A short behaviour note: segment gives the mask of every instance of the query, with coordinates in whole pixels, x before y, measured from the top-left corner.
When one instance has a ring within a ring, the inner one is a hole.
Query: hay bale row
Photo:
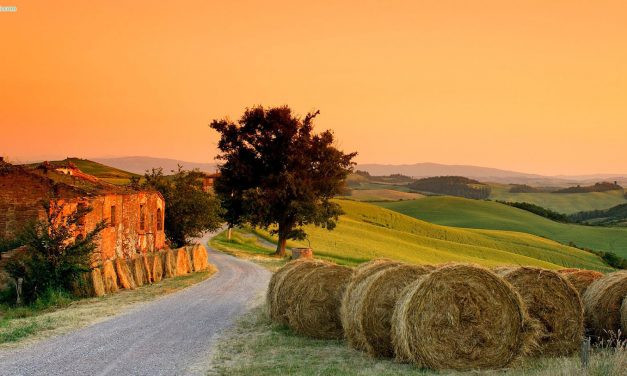
[[[523,267],[500,268],[495,271],[472,265],[448,264],[439,267],[408,265],[386,260],[376,260],[363,264],[351,272],[348,268],[317,261],[297,260],[287,264],[272,276],[268,291],[267,300],[270,317],[276,322],[290,326],[295,332],[317,338],[340,338],[343,331],[349,345],[379,357],[392,357],[434,369],[450,369],[463,370],[506,367],[524,354],[569,355],[578,350],[583,334],[583,305],[577,288],[568,280],[598,278],[597,274],[571,270],[572,277],[543,269]]]
[[[621,309],[621,328],[624,336],[627,332],[627,296],[624,297]]]
[[[540,324],[540,335],[537,346],[532,353],[536,355],[555,356],[570,355],[579,350],[584,333],[584,319],[583,306],[578,292],[566,278],[554,271],[531,267],[516,267],[518,268],[500,269],[496,272],[510,283],[520,295],[530,316]]]
[[[583,294],[583,302],[585,309],[585,314],[586,326],[589,330],[591,335],[598,339],[609,339],[621,329],[621,311],[625,310],[621,308],[627,295],[627,271],[623,270],[610,273],[590,284]]]
[[[579,293],[581,297],[584,293],[588,286],[598,279],[603,278],[603,273],[596,271],[580,269],[564,269],[559,271],[575,288]]]
[[[139,286],[160,281],[164,278],[187,274],[193,271],[207,270],[212,266],[208,261],[208,255],[206,249],[201,244],[189,247],[174,250],[168,249],[154,253],[138,255],[129,259],[119,258],[105,261],[101,267],[92,269],[92,271],[84,274],[73,286],[74,294],[78,296],[102,296],[106,294],[116,292],[120,289],[134,289]]]

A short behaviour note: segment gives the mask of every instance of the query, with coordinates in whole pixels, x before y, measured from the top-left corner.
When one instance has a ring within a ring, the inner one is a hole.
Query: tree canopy
[[[220,202],[213,194],[204,191],[202,181],[204,174],[198,171],[185,171],[180,167],[173,175],[165,176],[162,169],[153,169],[145,174],[144,186],[160,191],[166,202],[164,213],[165,217],[164,230],[167,238],[173,246],[179,247],[189,243],[194,238],[201,236],[203,232],[217,230],[222,224]]]
[[[214,184],[215,191],[220,197],[225,212],[223,217],[231,227],[245,223],[270,229],[279,236],[276,254],[283,256],[287,239],[304,239],[306,235],[301,226],[311,224],[332,230],[342,212],[340,206],[329,200],[344,189],[346,178],[353,168],[355,153],[345,154],[334,146],[334,135],[328,130],[318,134],[313,132],[313,120],[320,112],[308,113],[304,118],[296,117],[288,106],[270,108],[258,107],[247,109],[237,124],[227,119],[213,121],[210,126],[221,134],[218,157],[222,162],[219,175]]]

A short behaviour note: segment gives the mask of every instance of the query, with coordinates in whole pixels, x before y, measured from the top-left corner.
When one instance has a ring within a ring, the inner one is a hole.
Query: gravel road
[[[270,276],[268,271],[253,263],[210,250],[210,261],[218,267],[219,271],[214,277],[180,291],[137,306],[131,310],[107,320],[58,337],[51,338],[22,349],[0,351],[0,375],[194,375],[205,374],[212,349],[221,331],[231,325],[236,317],[246,312],[257,296],[266,289]],[[204,245],[211,235],[207,235],[203,240]]]

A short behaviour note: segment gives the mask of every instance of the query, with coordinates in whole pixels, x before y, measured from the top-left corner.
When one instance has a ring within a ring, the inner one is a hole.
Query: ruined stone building
[[[93,176],[83,172],[70,163],[63,166],[54,166],[45,162],[37,166],[20,166],[7,163],[0,158],[0,237],[8,238],[16,233],[23,226],[33,220],[46,218],[44,203],[61,205],[64,212],[70,213],[79,206],[90,206],[93,210],[86,215],[82,231],[87,232],[104,219],[109,225],[101,232],[98,242],[98,249],[103,261],[117,257],[127,257],[140,253],[151,252],[165,247],[164,220],[165,203],[161,194],[155,191],[140,191],[107,183]]]

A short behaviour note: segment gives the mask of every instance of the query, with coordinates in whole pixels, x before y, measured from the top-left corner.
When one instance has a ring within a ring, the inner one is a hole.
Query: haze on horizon
[[[20,161],[55,156],[126,156],[143,155],[212,163],[217,137],[207,126],[212,119],[228,116],[236,120],[246,107],[261,104],[267,106],[289,104],[299,115],[318,108],[317,130],[333,129],[344,151],[359,151],[358,163],[405,164],[424,162],[473,165],[549,175],[627,172],[627,48],[626,1],[574,2],[570,1],[482,2],[444,1],[421,3],[406,1],[299,2],[295,1],[224,2],[192,0],[183,2],[39,1],[12,1],[18,8],[17,13],[0,13],[3,58],[0,62],[0,154]]]

